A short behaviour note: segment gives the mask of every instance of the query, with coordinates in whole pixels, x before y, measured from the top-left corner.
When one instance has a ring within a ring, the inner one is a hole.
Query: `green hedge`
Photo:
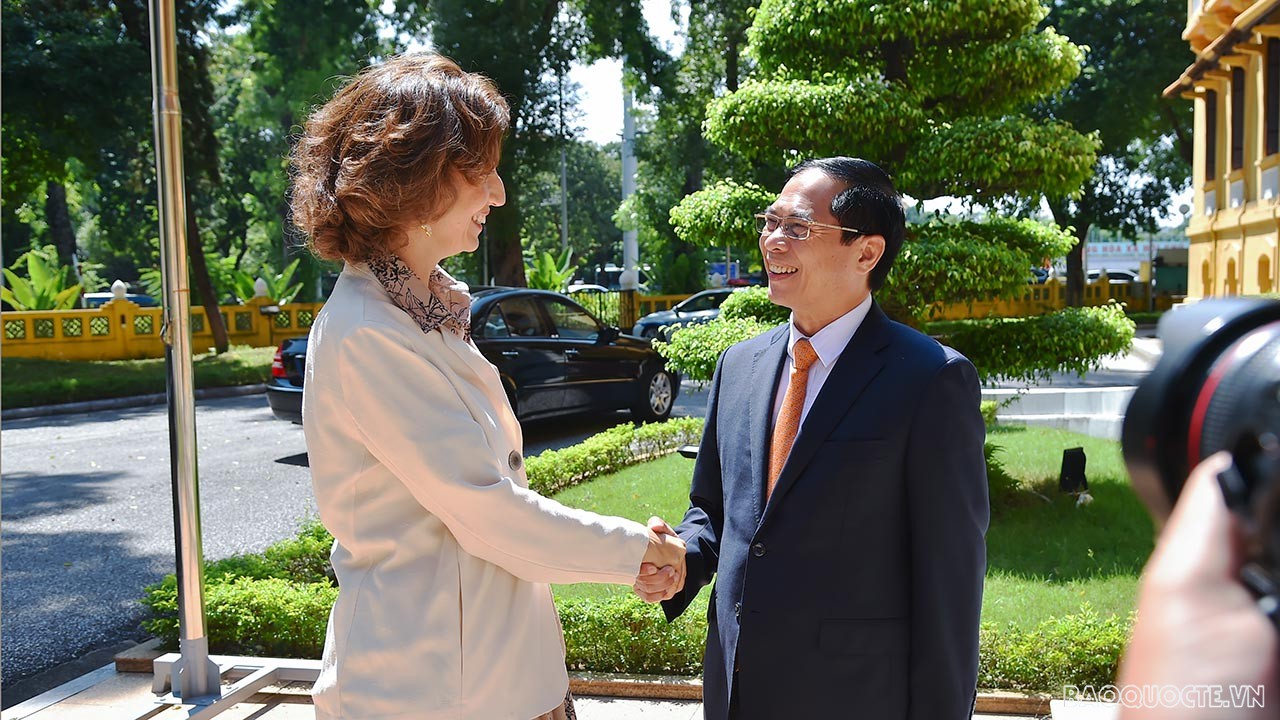
[[[318,658],[322,652],[328,615],[337,593],[329,558],[333,538],[318,522],[310,522],[293,538],[276,543],[261,554],[237,556],[206,565],[206,620],[212,652],[277,657]],[[565,634],[568,667],[575,670],[692,675],[699,674],[706,630],[706,593],[702,594],[676,622],[668,624],[659,608],[628,594],[602,598],[556,598]],[[1132,619],[1101,618],[1086,607],[1081,614],[1043,622],[1033,632],[985,624],[981,630],[981,687],[1060,692],[1063,685],[1105,684],[1113,681]],[[611,429],[569,449],[546,452],[528,461],[530,479],[543,487],[561,489],[697,440],[701,419],[680,419],[661,424]],[[142,625],[170,648],[176,648],[178,635],[176,581],[172,575],[148,588],[142,601],[152,614]],[[987,449],[993,508],[998,508],[1018,487],[1018,481],[1006,473]],[[597,447],[608,459],[591,461],[591,447]]]
[[[703,418],[676,418],[663,422],[638,425],[623,424],[597,434],[576,445],[557,450],[548,450],[527,460],[526,471],[531,489],[545,495],[550,495],[594,477],[612,473],[629,466],[671,453],[685,445],[698,444],[701,437]]]
[[[1120,659],[1128,640],[1133,618],[1101,617],[1086,605],[1079,614],[1046,620],[1030,631],[1012,627],[1000,628],[986,623],[980,629],[980,666],[978,683],[980,687],[1058,693],[1067,685],[1098,687],[1114,683]]]

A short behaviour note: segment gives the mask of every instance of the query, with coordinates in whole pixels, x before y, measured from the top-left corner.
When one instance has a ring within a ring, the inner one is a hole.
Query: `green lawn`
[[[1126,615],[1134,608],[1137,578],[1153,545],[1152,523],[1128,484],[1117,443],[1045,428],[997,427],[989,433],[989,440],[1003,449],[999,454],[1009,472],[1030,488],[1012,507],[995,509],[988,537],[988,570],[983,615],[984,621],[1030,629],[1046,618],[1078,612],[1086,604],[1102,615]],[[684,513],[693,461],[674,455],[585,483],[557,494],[556,498],[569,505],[643,521],[654,514],[676,523]],[[1055,488],[1063,448],[1084,446],[1092,503],[1077,508],[1074,498],[1060,495]],[[622,586],[574,585],[555,587],[558,597],[594,597],[630,591]]]
[[[83,362],[4,357],[0,361],[0,401],[6,409],[53,404],[165,392],[166,372],[164,359]],[[222,355],[207,354],[196,356],[193,363],[196,388],[218,387],[262,383],[269,377],[271,361],[275,348],[235,348]]]

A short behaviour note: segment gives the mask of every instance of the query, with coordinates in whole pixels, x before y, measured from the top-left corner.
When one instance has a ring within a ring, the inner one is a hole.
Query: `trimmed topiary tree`
[[[737,89],[709,103],[706,138],[759,165],[787,166],[807,157],[853,154],[873,160],[889,171],[901,191],[919,200],[951,195],[997,206],[1025,205],[1046,196],[1071,195],[1090,177],[1099,141],[1061,122],[1031,118],[1021,110],[1066,88],[1079,73],[1083,50],[1041,23],[1048,13],[1038,0],[965,0],[949,3],[915,0],[887,3],[870,0],[763,0],[747,37],[757,72]],[[922,327],[937,304],[1015,297],[1025,290],[1029,267],[1070,250],[1075,239],[1061,228],[1032,220],[992,217],[983,222],[940,219],[909,226],[908,238],[878,299],[894,318]],[[1008,365],[979,366],[985,377],[1035,378],[1056,370],[1086,368],[1104,356],[1127,348],[1133,329],[1118,308],[1024,319],[1018,324],[982,324],[983,345],[1012,347],[1022,337],[1055,332],[1069,339]],[[726,180],[684,198],[671,212],[671,222],[684,242],[749,250],[758,243],[750,215],[772,202],[777,190]],[[763,328],[728,319],[681,330],[660,351],[692,378],[706,378],[720,351]],[[975,353],[988,360],[1001,357],[998,352]]]

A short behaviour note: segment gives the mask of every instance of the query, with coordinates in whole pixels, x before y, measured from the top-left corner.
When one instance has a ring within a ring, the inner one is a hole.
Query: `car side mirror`
[[[617,341],[621,333],[620,328],[610,326],[608,327],[602,328],[597,337],[597,344],[611,344]]]

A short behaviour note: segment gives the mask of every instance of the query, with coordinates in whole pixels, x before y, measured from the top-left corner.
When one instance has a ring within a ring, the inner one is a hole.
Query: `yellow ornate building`
[[[1192,298],[1277,292],[1277,237],[1280,226],[1280,0],[1188,0],[1188,23],[1183,34],[1197,58],[1164,92],[1165,97],[1185,97],[1195,101],[1195,146],[1193,167],[1194,209],[1189,225],[1188,296]]]

